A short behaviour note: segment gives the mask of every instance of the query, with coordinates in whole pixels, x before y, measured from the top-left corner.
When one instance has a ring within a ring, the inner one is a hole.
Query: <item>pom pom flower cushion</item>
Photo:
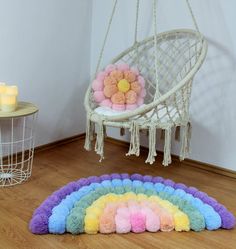
[[[95,80],[92,83],[93,95],[94,99],[100,107],[110,108],[115,111],[129,111],[135,109],[144,103],[144,98],[146,94],[145,88],[145,81],[136,68],[132,67],[130,68],[128,64],[123,64],[117,65],[111,64],[106,67],[105,70],[98,73]]]
[[[193,187],[188,187],[181,183],[176,183],[169,179],[164,179],[161,177],[143,176],[139,174],[130,175],[125,173],[121,174],[114,173],[110,175],[93,176],[75,181],[70,183],[56,191],[50,196],[36,209],[30,222],[30,231],[36,234],[44,234],[49,233],[58,234],[62,234],[66,232],[74,234],[88,233],[89,234],[95,234],[99,232],[104,234],[117,233],[121,234],[130,232],[139,233],[147,231],[152,232],[169,232],[173,230],[180,232],[183,231],[189,231],[216,230],[220,228],[231,229],[235,226],[235,218],[232,213],[228,211],[226,207],[219,203],[213,198]]]

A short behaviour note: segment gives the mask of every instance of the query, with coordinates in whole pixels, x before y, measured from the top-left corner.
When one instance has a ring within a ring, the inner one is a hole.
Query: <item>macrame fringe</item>
[[[181,144],[180,159],[181,161],[185,159],[186,157],[187,156],[188,156],[190,148],[190,141],[191,137],[192,127],[190,122],[188,122],[187,125],[183,126],[182,127],[183,131],[182,133]]]
[[[90,116],[91,115],[87,115],[86,131],[86,135],[84,147],[87,151],[90,151],[92,149],[91,145],[91,141],[92,142],[94,138],[95,125],[92,121],[91,123]]]
[[[147,158],[145,162],[146,163],[154,164],[152,163],[155,162],[155,156],[157,155],[156,150],[156,127],[155,125],[151,125],[149,128],[149,153]]]
[[[100,158],[99,162],[101,162],[104,158],[104,129],[103,120],[99,120],[98,124],[97,133],[96,141],[95,146],[95,151],[99,156],[100,154]]]
[[[171,127],[167,127],[169,128],[165,128],[165,137],[164,152],[164,158],[162,163],[164,166],[168,166],[171,162]]]
[[[128,153],[127,152],[126,156],[130,155],[134,155],[139,156],[140,152],[140,144],[139,129],[139,125],[134,121],[131,122],[130,130],[131,134],[130,145]]]

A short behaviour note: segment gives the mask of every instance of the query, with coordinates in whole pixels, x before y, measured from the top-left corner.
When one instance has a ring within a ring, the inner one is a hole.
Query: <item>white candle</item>
[[[2,94],[1,97],[1,110],[4,112],[11,112],[15,110],[16,108],[16,95],[8,94]]]
[[[6,84],[4,82],[0,82],[0,94],[7,92],[6,91]]]
[[[1,108],[1,95],[5,93],[6,91],[6,84],[4,82],[0,82],[0,110]]]
[[[18,87],[14,85],[10,86],[6,86],[6,90],[5,93],[11,95],[16,95],[17,97],[18,93]]]

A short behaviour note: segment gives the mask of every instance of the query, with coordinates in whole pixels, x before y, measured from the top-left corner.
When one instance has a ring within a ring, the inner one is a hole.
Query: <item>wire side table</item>
[[[0,187],[16,185],[21,183],[27,180],[31,176],[34,152],[35,132],[36,123],[38,114],[38,108],[34,104],[26,102],[19,102],[17,109],[13,112],[8,112],[8,113],[0,111]]]

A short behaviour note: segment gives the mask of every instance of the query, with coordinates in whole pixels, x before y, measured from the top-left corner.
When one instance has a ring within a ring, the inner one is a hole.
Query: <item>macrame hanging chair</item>
[[[181,143],[180,160],[184,160],[189,151],[189,144],[191,129],[189,114],[189,104],[193,78],[204,61],[207,51],[207,42],[199,30],[189,2],[188,0],[186,2],[196,30],[184,29],[173,30],[157,34],[156,11],[157,13],[157,0],[153,0],[153,25],[154,35],[141,41],[137,41],[137,29],[139,14],[139,0],[137,0],[134,42],[133,46],[124,51],[111,61],[112,64],[123,62],[137,67],[146,81],[146,88],[147,94],[145,98],[145,104],[132,111],[128,111],[117,113],[113,115],[108,115],[98,112],[98,106],[93,98],[93,91],[91,85],[88,88],[85,98],[85,106],[87,113],[87,124],[85,146],[85,150],[91,150],[91,143],[94,138],[96,124],[96,136],[95,151],[100,157],[101,161],[104,157],[104,145],[105,127],[115,127],[123,129],[129,129],[131,135],[129,151],[126,155],[134,155],[139,156],[140,152],[140,139],[139,134],[141,130],[148,130],[149,142],[149,153],[146,162],[152,164],[155,160],[156,154],[156,133],[157,129],[161,129],[164,136],[164,152],[163,165],[166,166],[171,163],[171,138],[172,130],[179,131],[181,127]],[[99,58],[95,75],[100,69],[101,63],[105,46],[111,26],[113,18],[117,5],[117,0],[115,0],[108,26]]]

